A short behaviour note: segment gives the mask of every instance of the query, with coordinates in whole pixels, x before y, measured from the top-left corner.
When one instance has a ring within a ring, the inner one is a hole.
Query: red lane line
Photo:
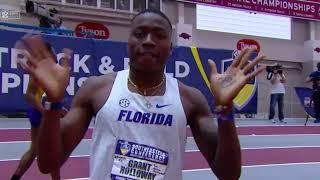
[[[0,130],[0,142],[4,142],[19,141],[30,141],[30,129],[7,129],[5,130]],[[92,134],[92,129],[89,129],[85,135],[84,138],[87,139],[91,138]]]
[[[88,177],[89,175],[89,158],[87,157],[72,157],[65,163],[61,169],[61,177],[64,178],[75,178]],[[19,161],[15,160],[11,161],[8,161],[0,162],[0,171],[1,179],[10,179],[11,176],[17,166]],[[50,180],[50,176],[49,175],[41,174],[35,161],[34,161],[32,165],[25,174],[22,179],[43,180]]]
[[[252,127],[238,127],[237,130],[239,135],[253,135],[251,134],[260,135],[276,135],[297,134],[320,134],[320,127],[316,126],[256,126]],[[0,142],[21,141],[28,141],[30,140],[29,129],[11,129],[3,130],[4,129],[0,130]],[[91,138],[92,133],[92,129],[89,129],[86,134],[84,138],[87,139]],[[187,128],[187,135],[188,137],[192,137],[192,133],[190,129],[191,128]]]
[[[246,166],[257,165],[276,164],[293,163],[320,162],[320,148],[277,148],[275,149],[247,149],[242,151],[242,155],[243,165]],[[63,178],[73,178],[88,177],[89,173],[89,157],[71,157],[65,164],[61,169],[61,174]],[[184,170],[199,169],[208,168],[208,164],[204,159],[200,152],[186,152],[184,156],[185,159],[184,164]],[[14,170],[17,165],[18,161],[15,160],[11,161],[0,161],[0,173],[3,179],[8,179]],[[24,178],[27,179],[31,179],[40,180],[48,178],[50,176],[39,175],[36,163],[33,163],[32,167],[29,169]]]
[[[258,135],[277,135],[296,134],[320,134],[320,127],[318,126],[256,126],[254,127],[241,127],[237,128],[239,136],[240,135],[249,135],[253,134]]]

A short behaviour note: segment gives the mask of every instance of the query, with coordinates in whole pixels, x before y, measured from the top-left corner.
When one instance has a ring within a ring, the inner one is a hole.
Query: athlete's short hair
[[[154,9],[146,9],[142,11],[137,14],[132,18],[131,22],[133,22],[135,18],[146,13],[153,13],[158,15],[165,19],[168,23],[170,29],[172,32],[172,24],[168,17],[162,12],[160,10]]]

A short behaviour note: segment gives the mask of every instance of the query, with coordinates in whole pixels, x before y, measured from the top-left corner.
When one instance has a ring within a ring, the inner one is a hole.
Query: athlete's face
[[[132,27],[129,38],[128,43],[128,49],[130,60],[130,67],[134,68],[140,71],[145,71],[149,72],[156,71],[163,71],[168,57],[170,55],[172,47],[171,40],[171,30],[168,22],[162,17],[154,13],[145,13],[138,16],[134,19],[132,23]]]

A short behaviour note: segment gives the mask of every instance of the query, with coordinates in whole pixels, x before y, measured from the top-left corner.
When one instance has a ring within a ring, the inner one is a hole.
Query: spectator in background
[[[317,65],[317,71],[315,71],[311,72],[309,76],[307,77],[306,82],[312,82],[313,84],[313,91],[312,100],[314,104],[314,108],[316,115],[314,123],[320,123],[320,61]]]
[[[286,123],[284,120],[284,114],[283,110],[284,106],[284,99],[285,89],[284,84],[286,81],[286,79],[282,69],[278,69],[276,70],[272,71],[273,75],[270,81],[271,83],[270,107],[269,116],[269,120],[273,123],[277,122],[274,120],[275,110],[276,103],[278,103],[278,117],[280,122],[282,123]]]
[[[126,0],[118,0],[117,3],[117,9],[122,10],[128,10],[126,11],[130,10],[130,1]]]
[[[59,21],[56,23],[52,25],[52,28],[56,29],[67,30],[67,28],[62,25],[62,21],[63,22],[61,18],[59,16]],[[57,32],[54,34],[63,35],[67,35],[62,32]]]
[[[39,22],[39,27],[46,28],[51,28],[51,25],[48,19],[49,18],[44,17],[40,17]]]
[[[148,3],[148,7],[151,9],[155,9],[160,10],[160,1],[158,0],[149,0]]]
[[[60,18],[58,10],[54,9],[50,9],[50,12],[54,18],[40,17],[39,22],[39,27],[46,28],[50,28],[53,30],[46,30],[42,32],[48,34],[66,35],[68,35],[62,32],[56,31],[55,30],[59,29],[64,30],[68,29],[62,25],[63,22],[61,16]]]
[[[63,22],[61,18],[59,16],[59,18],[58,22],[53,24],[52,27],[55,29],[65,29],[67,28],[63,26],[62,23]]]

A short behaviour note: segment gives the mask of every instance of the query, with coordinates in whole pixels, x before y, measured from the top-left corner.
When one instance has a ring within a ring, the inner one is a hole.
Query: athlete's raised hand
[[[233,100],[248,81],[249,81],[262,71],[265,67],[261,67],[253,71],[255,66],[266,57],[264,56],[258,56],[253,60],[249,63],[248,61],[251,55],[255,49],[244,49],[233,61],[233,62],[223,74],[218,74],[216,66],[213,60],[209,60],[210,70],[211,68],[210,80],[211,90],[213,94],[215,99],[216,105],[231,106]]]
[[[57,102],[62,100],[64,96],[65,90],[69,82],[70,76],[70,62],[72,51],[68,49],[63,49],[64,54],[62,59],[60,60],[60,64],[56,62],[56,56],[54,51],[49,44],[44,41],[39,35],[30,35],[28,34],[16,42],[15,48],[24,50],[23,53],[27,60],[25,62],[21,61],[17,62],[24,70],[30,74],[37,84],[39,86],[43,89],[47,96],[48,100],[53,102]]]

